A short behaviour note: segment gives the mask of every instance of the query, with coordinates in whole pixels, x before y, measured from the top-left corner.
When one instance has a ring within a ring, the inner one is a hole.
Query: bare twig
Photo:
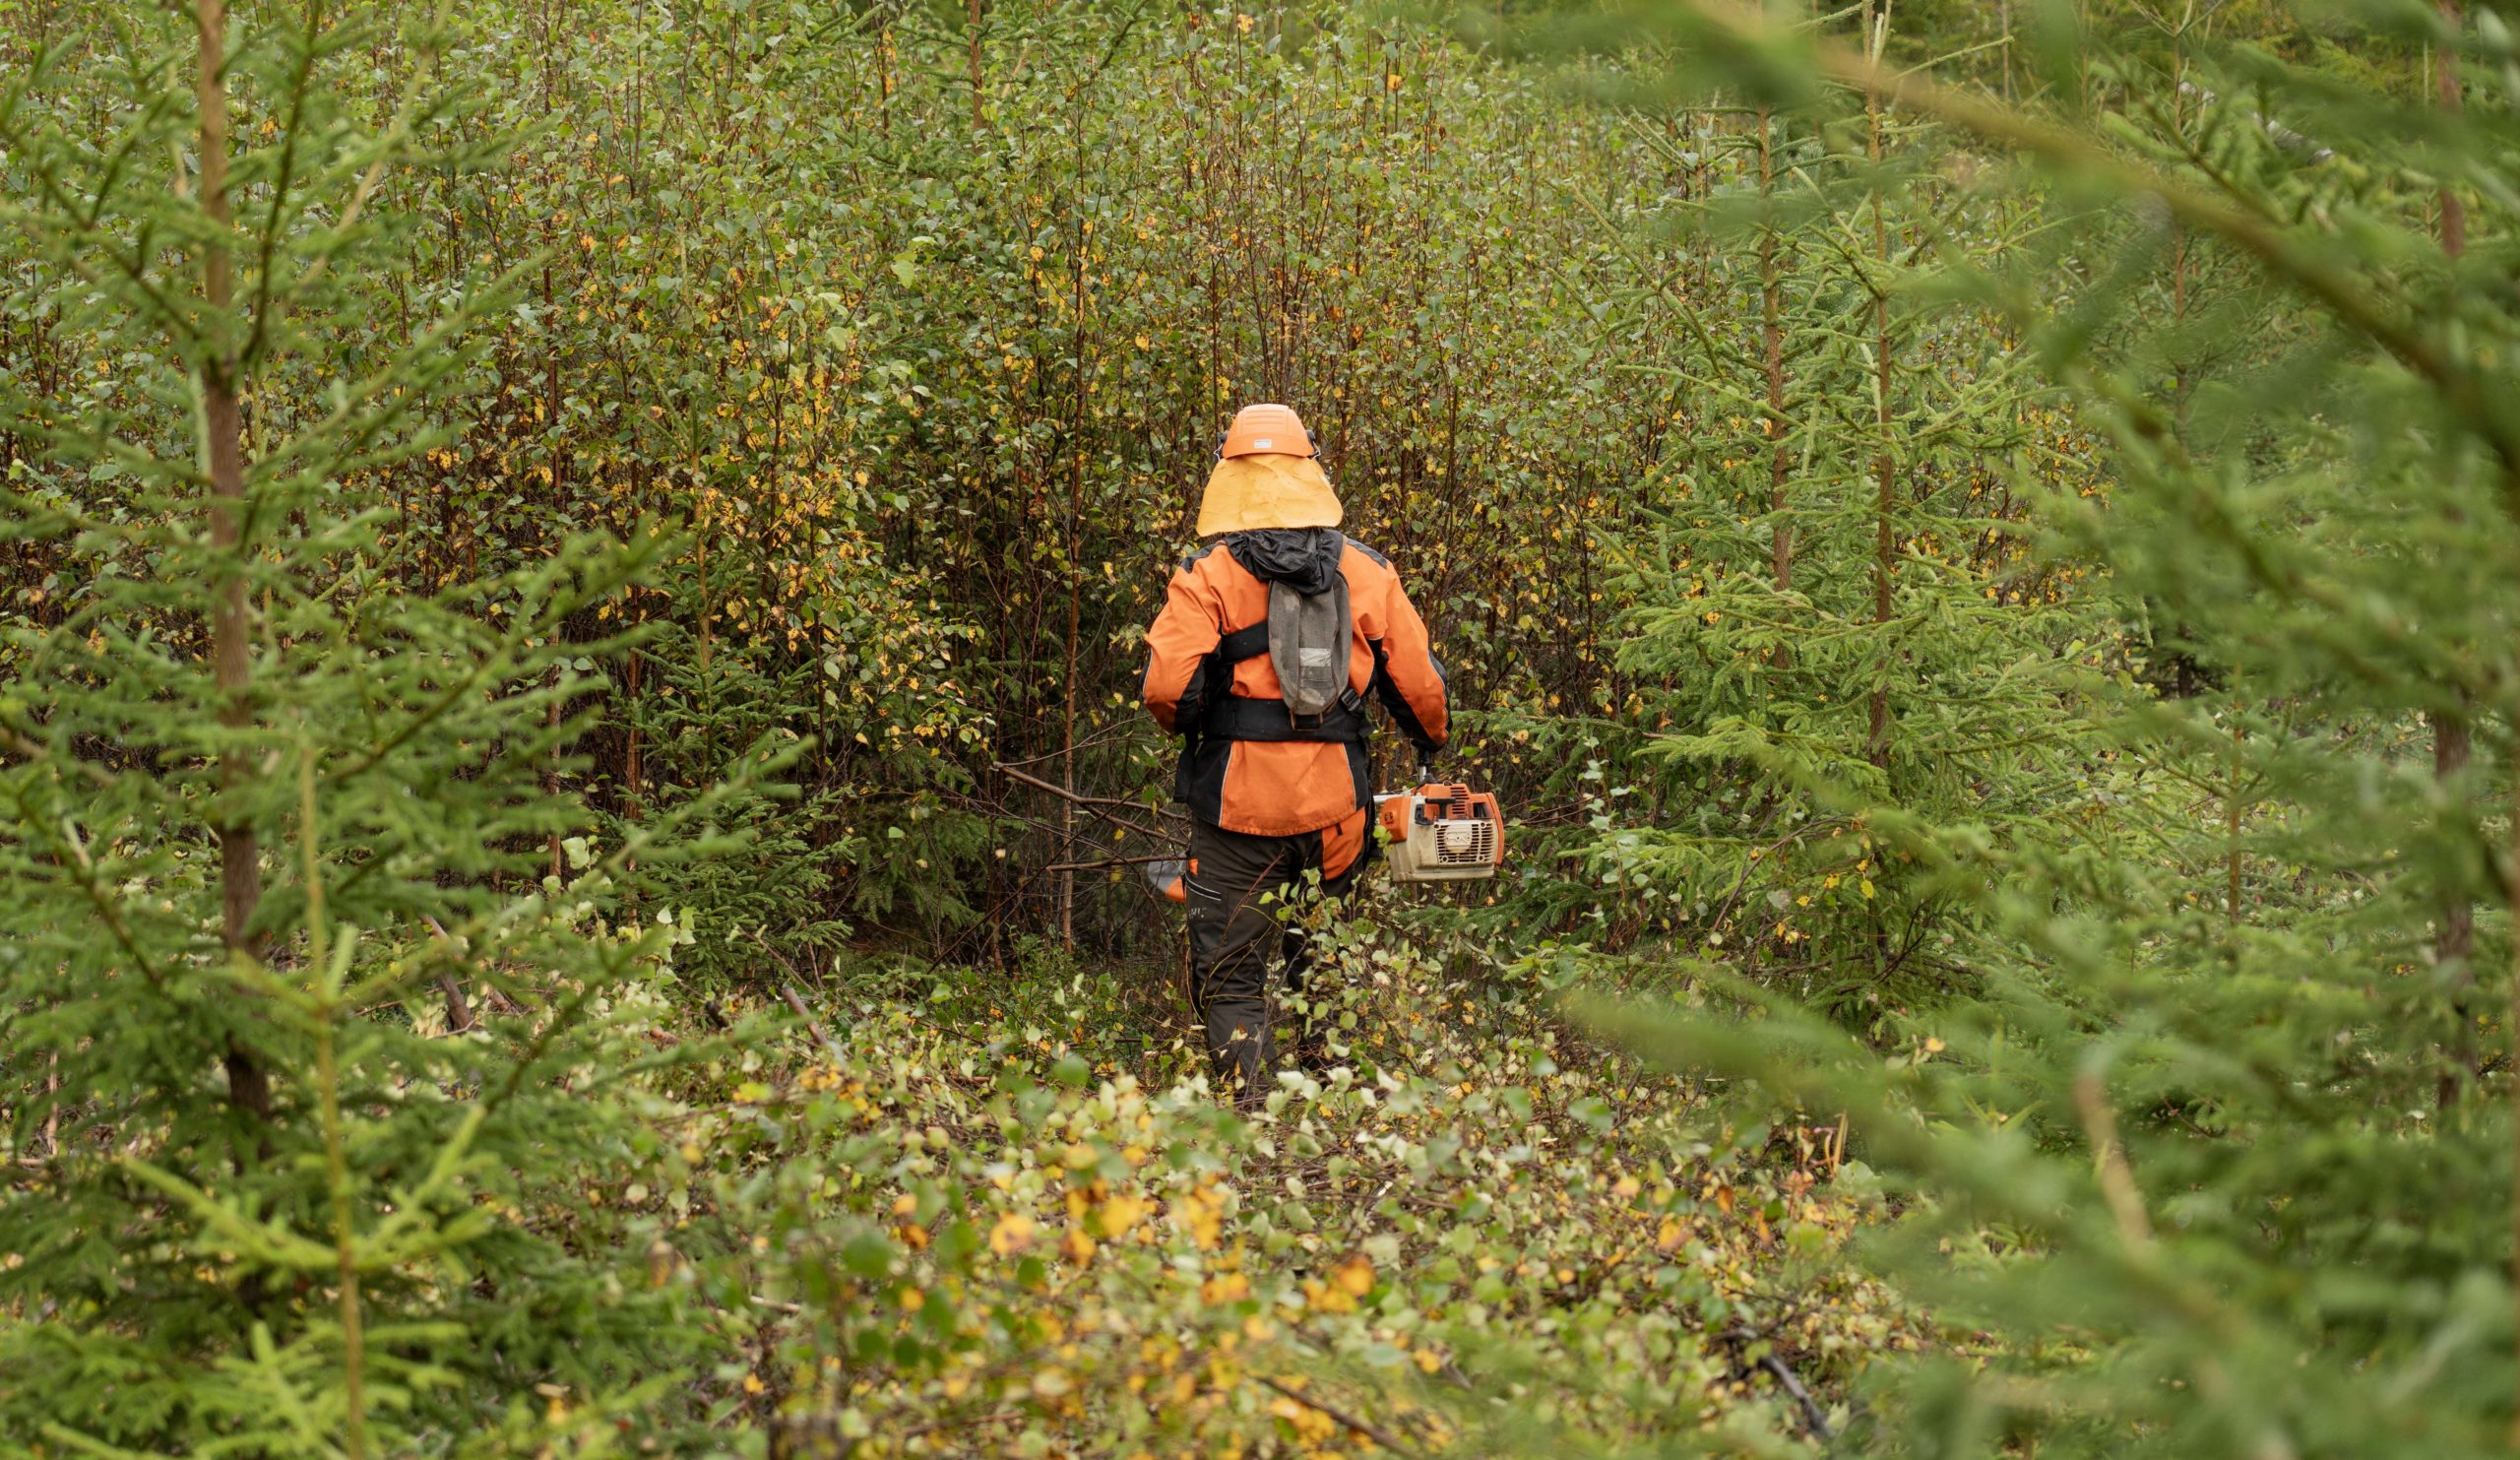
[[[469,1033],[474,1026],[475,1020],[460,984],[451,973],[440,972],[439,983],[446,998],[449,1034]]]
[[[449,1034],[466,1033],[474,1027],[474,1018],[459,982],[451,971],[440,971],[438,982],[446,996]],[[452,937],[433,916],[424,914],[421,919],[450,950],[455,946]]]
[[[1179,853],[1163,853],[1154,855],[1049,864],[1040,869],[1045,872],[1087,870],[1133,865],[1143,865],[1178,859]]]
[[[1843,824],[1845,818],[1831,817],[1808,823],[1753,852],[1744,859],[1739,877],[1710,925],[1710,931],[1720,933],[1724,931],[1746,887],[1747,882],[1758,861],[1791,844],[1814,833]],[[1780,809],[1780,805],[1772,808],[1754,830],[1753,835],[1765,829]]]
[[[799,1017],[807,1028],[826,1048],[835,1047],[835,1043],[828,1033],[808,1009],[792,984],[783,984],[781,990],[783,998]]]
[[[1827,1421],[1825,1412],[1788,1365],[1772,1351],[1760,1359],[1760,1365],[1773,1375],[1799,1406],[1806,1428],[1812,1436],[1824,1442],[1833,1439],[1833,1431]]]
[[[837,1047],[829,1034],[811,1013],[792,984],[784,984],[780,990],[783,998],[798,1016],[810,1033],[827,1048]],[[761,935],[760,928],[749,929],[748,935],[763,947],[792,978],[803,980],[805,976]]]
[[[1177,834],[1164,832],[1133,819],[1116,815],[1102,808],[1108,806],[1123,806],[1142,811],[1148,809],[1137,802],[1114,798],[1084,795],[1001,764],[992,767],[1012,779],[1060,797],[1105,822],[1132,830],[1159,841],[1172,840]],[[1162,816],[1176,815],[1168,810],[1158,810],[1155,814]]]
[[[992,768],[1014,780],[1051,793],[1080,806],[1112,806],[1144,811],[1149,809],[1140,802],[1121,798],[1086,795],[1035,777],[1007,763],[992,763]],[[1155,814],[1174,814],[1159,809]]]
[[[1253,1380],[1295,1402],[1316,1410],[1354,1432],[1393,1452],[1406,1456],[1416,1456],[1418,1451],[1399,1440],[1382,1428],[1360,1417],[1351,1414],[1319,1397],[1291,1388],[1271,1376],[1256,1373],[1249,1375]]]
[[[1122,738],[1133,729],[1127,725],[1115,725],[1102,731],[1088,736],[1076,742],[1075,749],[1082,750]],[[994,768],[1025,767],[1062,758],[1066,750],[1052,750],[1040,755],[1012,761],[993,763]]]

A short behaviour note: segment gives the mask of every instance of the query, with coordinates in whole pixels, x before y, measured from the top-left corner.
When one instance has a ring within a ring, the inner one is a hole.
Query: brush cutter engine
[[[1496,796],[1462,784],[1437,783],[1429,779],[1413,791],[1375,795],[1376,817],[1385,842],[1383,853],[1395,883],[1437,883],[1491,878],[1504,857],[1504,822]],[[1166,857],[1145,863],[1142,869],[1151,892],[1175,904],[1187,901],[1186,877],[1197,868],[1187,857]]]
[[[1495,795],[1460,784],[1428,783],[1409,792],[1376,795],[1377,819],[1386,839],[1385,854],[1394,882],[1440,882],[1491,878],[1504,857],[1504,824]]]

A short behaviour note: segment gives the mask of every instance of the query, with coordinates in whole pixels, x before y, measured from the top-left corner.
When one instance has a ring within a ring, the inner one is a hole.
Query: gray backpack
[[[1348,693],[1352,633],[1349,586],[1343,573],[1322,594],[1303,596],[1284,582],[1271,582],[1267,626],[1270,659],[1281,683],[1284,701],[1292,716],[1317,718],[1329,712]]]

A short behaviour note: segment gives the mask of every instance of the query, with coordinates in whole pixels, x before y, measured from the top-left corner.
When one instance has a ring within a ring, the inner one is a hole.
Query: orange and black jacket
[[[1329,529],[1258,531],[1231,535],[1191,556],[1170,579],[1166,605],[1148,634],[1151,657],[1141,695],[1161,726],[1186,738],[1177,792],[1195,816],[1232,831],[1273,837],[1361,826],[1372,805],[1364,696],[1378,696],[1402,733],[1429,755],[1446,742],[1449,727],[1445,681],[1426,629],[1388,559]],[[1327,589],[1331,571],[1347,578],[1352,627],[1348,697],[1312,725],[1297,725],[1289,711],[1267,650],[1268,583],[1280,579],[1308,594]]]

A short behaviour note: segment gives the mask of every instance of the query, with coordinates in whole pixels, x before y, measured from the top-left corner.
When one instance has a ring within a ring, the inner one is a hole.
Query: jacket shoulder
[[[1266,613],[1267,589],[1234,555],[1223,540],[1203,544],[1183,561],[1176,580],[1192,588],[1206,603],[1217,617],[1219,630],[1227,630]],[[1260,606],[1253,608],[1255,598]]]
[[[1388,558],[1374,549],[1352,539],[1347,543],[1350,552],[1343,556],[1342,571],[1354,591],[1363,594],[1370,603],[1386,602],[1391,595],[1405,593],[1400,574]]]
[[[1392,562],[1383,554],[1371,547],[1351,538],[1345,540],[1347,548],[1362,557],[1376,567],[1386,572],[1394,572]]]

